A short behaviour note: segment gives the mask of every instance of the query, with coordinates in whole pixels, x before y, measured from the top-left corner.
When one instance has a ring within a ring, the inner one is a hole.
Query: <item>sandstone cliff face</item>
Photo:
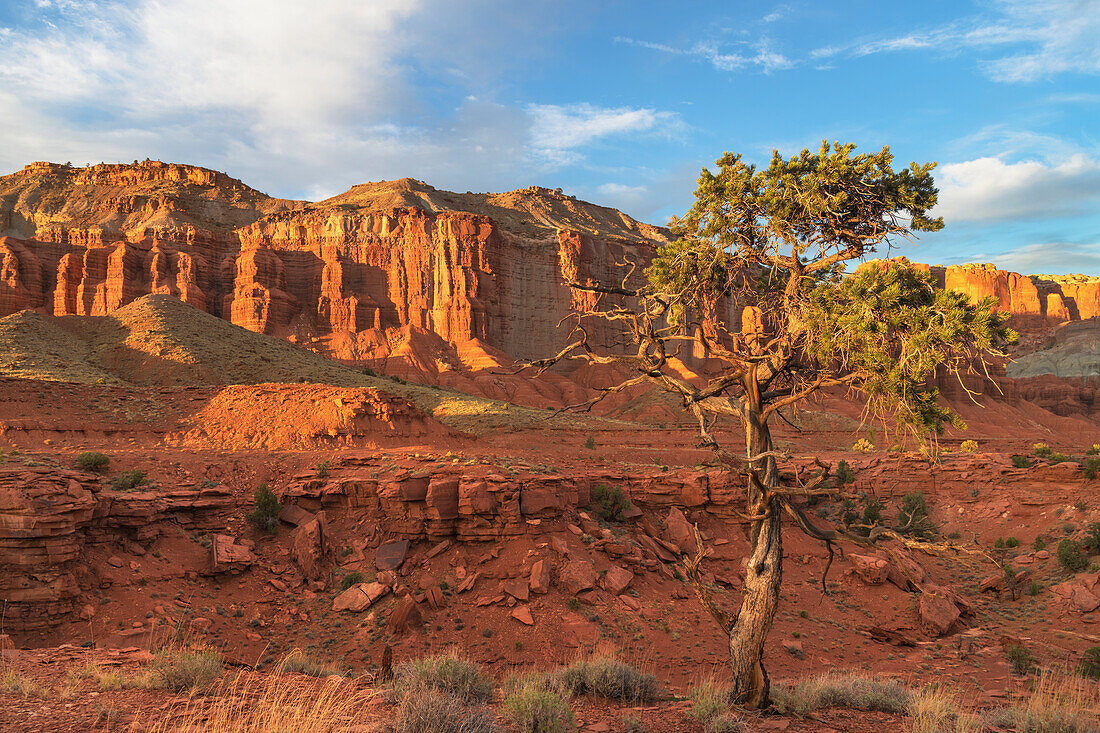
[[[625,258],[645,265],[668,234],[610,209],[582,202],[556,191],[534,188],[502,194],[452,194],[409,179],[358,186],[335,198],[313,205],[271,199],[222,174],[200,168],[151,162],[130,166],[95,166],[86,170],[41,163],[0,179],[0,232],[11,235],[0,240],[0,317],[28,307],[57,315],[106,315],[147,293],[165,293],[254,331],[287,338],[346,361],[394,360],[431,373],[452,368],[469,358],[486,366],[513,358],[539,358],[561,346],[557,324],[570,310],[592,296],[572,293],[562,279],[617,281]]]

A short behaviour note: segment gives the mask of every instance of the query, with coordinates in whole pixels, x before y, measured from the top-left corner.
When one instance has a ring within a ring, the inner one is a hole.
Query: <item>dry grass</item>
[[[333,678],[303,684],[302,680],[283,676],[265,675],[262,679],[243,673],[235,676],[207,696],[192,698],[181,707],[165,711],[154,721],[143,721],[140,728],[132,727],[133,732],[152,733],[331,733],[345,729],[353,721],[360,721],[373,693],[360,691],[351,683]]]
[[[484,709],[469,710],[457,697],[434,689],[423,688],[406,690],[398,701],[390,730],[394,733],[503,733],[491,712]]]
[[[592,657],[579,659],[571,664],[552,673],[570,693],[579,695],[592,694],[637,705],[657,699],[661,693],[656,677],[616,658],[604,655],[597,655]]]
[[[435,690],[454,697],[463,703],[480,703],[490,699],[495,685],[478,664],[461,658],[453,652],[405,661],[395,667],[393,680],[390,684],[389,692],[392,699],[397,700],[424,690]]]
[[[0,673],[0,693],[19,695],[26,697],[46,697],[47,690],[27,676],[20,674],[9,668],[1,668]]]
[[[956,695],[941,687],[933,685],[927,687],[911,696],[909,706],[909,713],[912,719],[912,733],[980,733],[985,727],[971,715],[964,711],[959,699]]]
[[[732,709],[730,702],[730,694],[728,689],[711,677],[703,680],[692,688],[689,694],[691,705],[689,714],[703,726],[704,733],[748,733],[751,729],[747,722]]]
[[[1014,706],[996,711],[991,717],[991,723],[1002,726],[1011,726],[1018,733],[1100,733],[1100,686],[1094,681],[1065,672],[1044,670],[1035,681],[1031,694],[1026,701]]]
[[[299,649],[294,649],[287,654],[276,667],[276,673],[281,674],[292,673],[318,677],[341,676],[340,671],[331,666],[314,659]]]
[[[777,684],[772,687],[773,702],[779,712],[803,715],[821,708],[838,707],[903,714],[908,710],[910,694],[903,684],[894,679],[837,673],[827,673],[801,682],[793,686]]]

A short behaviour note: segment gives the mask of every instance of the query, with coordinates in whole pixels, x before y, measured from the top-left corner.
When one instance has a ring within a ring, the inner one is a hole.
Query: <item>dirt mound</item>
[[[187,419],[185,432],[169,437],[168,442],[200,447],[226,447],[272,450],[302,449],[324,447],[372,447],[430,439],[437,443],[457,436],[433,419],[404,400],[372,388],[343,388],[315,385],[262,384],[245,386],[231,386],[219,391],[199,410]]]

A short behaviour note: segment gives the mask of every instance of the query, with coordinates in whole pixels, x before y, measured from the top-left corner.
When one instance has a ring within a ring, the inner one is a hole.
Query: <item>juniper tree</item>
[[[897,262],[845,274],[848,264],[916,232],[942,229],[943,220],[928,216],[937,199],[930,162],[894,171],[890,150],[856,155],[854,144],[824,143],[816,153],[806,150],[788,160],[775,151],[768,167],[760,169],[729,152],[717,161],[717,173],[703,168],[690,212],[669,222],[676,240],[660,248],[643,273],[631,262],[619,283],[571,282],[571,288],[592,293],[590,306],[576,312],[570,343],[555,356],[533,363],[542,371],[563,360],[576,359],[626,370],[630,376],[598,393],[586,406],[633,386],[650,384],[675,395],[698,422],[700,437],[724,469],[743,476],[750,546],[739,610],[721,609],[700,581],[701,553],[685,565],[702,604],[728,634],[734,702],[759,708],[769,704],[769,682],[762,663],[763,648],[778,606],[782,572],[782,516],[785,512],[808,535],[830,544],[841,539],[864,543],[874,540],[841,528],[821,527],[807,516],[802,503],[810,497],[837,494],[828,484],[829,466],[817,459],[815,473],[779,470],[790,459],[773,444],[769,423],[781,411],[824,389],[839,388],[862,392],[871,411],[892,413],[900,425],[920,436],[936,435],[957,419],[940,401],[933,377],[980,367],[1014,337],[989,298],[974,304],[965,295],[936,288],[928,273]],[[672,361],[686,348],[707,360],[706,385],[683,379]],[[744,449],[728,450],[717,441],[714,425],[722,418],[734,420],[743,429]],[[618,349],[605,350],[589,341],[594,321],[605,321],[619,336]]]

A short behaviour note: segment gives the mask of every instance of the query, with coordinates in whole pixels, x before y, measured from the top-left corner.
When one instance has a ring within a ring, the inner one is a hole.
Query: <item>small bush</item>
[[[1093,444],[1086,452],[1086,454],[1091,456],[1094,455],[1100,455],[1100,444]]]
[[[362,583],[365,579],[362,573],[357,571],[353,571],[346,574],[341,578],[340,585],[341,592],[347,590],[353,586]]]
[[[82,452],[76,457],[75,461],[78,468],[82,470],[97,473],[104,471],[110,462],[110,458],[106,455],[100,452]]]
[[[1082,661],[1078,669],[1081,675],[1092,679],[1096,679],[1100,680],[1100,646],[1094,646],[1084,651]]]
[[[147,483],[146,473],[135,468],[134,470],[122,471],[111,479],[110,484],[113,489],[119,491],[130,491]]]
[[[1029,458],[1023,455],[1013,455],[1011,459],[1013,467],[1024,469],[1031,467],[1031,462]]]
[[[1088,525],[1085,530],[1085,535],[1083,539],[1083,544],[1086,550],[1091,554],[1100,554],[1100,522],[1093,522]]]
[[[874,450],[874,444],[869,440],[865,438],[861,438],[854,443],[851,450],[863,453],[867,453]]]
[[[289,673],[300,674],[316,677],[326,677],[340,674],[339,670],[331,666],[315,660],[299,649],[294,649],[285,656],[278,666],[278,672],[285,674]]]
[[[592,490],[592,500],[590,507],[602,520],[609,522],[622,521],[624,512],[631,508],[631,502],[618,487],[610,487],[598,483]]]
[[[503,733],[488,710],[468,710],[459,699],[435,689],[410,689],[400,697],[395,715],[391,724],[393,733]]]
[[[1007,548],[1015,548],[1019,547],[1020,543],[1017,537],[1013,536],[1006,538],[1004,543]]]
[[[1057,558],[1060,565],[1071,572],[1078,572],[1088,567],[1088,558],[1079,543],[1071,539],[1067,538],[1062,540],[1057,547]]]
[[[1047,443],[1037,443],[1032,445],[1032,451],[1035,456],[1046,457],[1053,455],[1053,450]]]
[[[1048,462],[1053,465],[1073,460],[1068,456],[1059,452],[1056,452],[1051,454],[1048,458]]]
[[[584,444],[585,449],[594,450],[596,446],[595,441],[593,437],[589,436],[586,440]]]
[[[844,485],[854,483],[855,479],[854,474],[846,460],[841,459],[838,463],[837,468],[837,480],[840,485]]]
[[[519,733],[570,733],[576,730],[575,719],[566,701],[561,694],[536,681],[532,681],[522,684],[505,698],[504,706],[514,722]]]
[[[325,461],[321,462],[316,465],[317,476],[322,479],[327,478],[331,465],[329,460]]]
[[[1047,545],[1045,539],[1041,536],[1037,536],[1032,544],[1032,550],[1039,551],[1045,549]]]
[[[879,677],[865,677],[848,674],[827,673],[818,677],[803,681],[792,687],[780,684],[773,686],[773,700],[779,712],[803,715],[821,708],[840,707],[900,714],[908,709],[910,696],[905,687],[897,680]]]
[[[171,650],[158,652],[150,670],[155,681],[152,686],[161,687],[177,692],[186,692],[204,687],[215,679],[221,674],[223,665],[221,657],[217,652],[210,650],[192,651]]]
[[[557,679],[573,694],[592,694],[632,703],[648,702],[657,698],[660,692],[656,677],[614,658],[603,656],[596,656],[588,659],[579,660],[555,672]]]
[[[390,683],[391,693],[394,697],[400,698],[410,691],[421,690],[437,690],[452,696],[465,703],[485,702],[492,696],[493,684],[478,664],[459,658],[452,654],[425,657],[400,663],[394,669],[394,680]]]
[[[1090,456],[1085,461],[1083,465],[1084,473],[1087,479],[1091,480],[1096,478],[1100,473],[1100,456]]]
[[[1012,669],[1015,674],[1022,675],[1028,674],[1035,668],[1035,659],[1029,650],[1020,645],[1011,645],[1006,650],[1006,656]]]
[[[977,452],[979,446],[976,440],[964,440],[960,445],[961,452],[971,454]]]
[[[935,534],[935,527],[928,514],[927,505],[924,495],[919,491],[911,491],[904,495],[899,512],[899,521],[897,529],[901,533],[918,537],[929,538]]]
[[[254,494],[254,508],[246,517],[247,521],[254,526],[257,530],[266,532],[270,534],[275,534],[278,527],[278,517],[281,506],[273,491],[265,484],[261,484]]]

